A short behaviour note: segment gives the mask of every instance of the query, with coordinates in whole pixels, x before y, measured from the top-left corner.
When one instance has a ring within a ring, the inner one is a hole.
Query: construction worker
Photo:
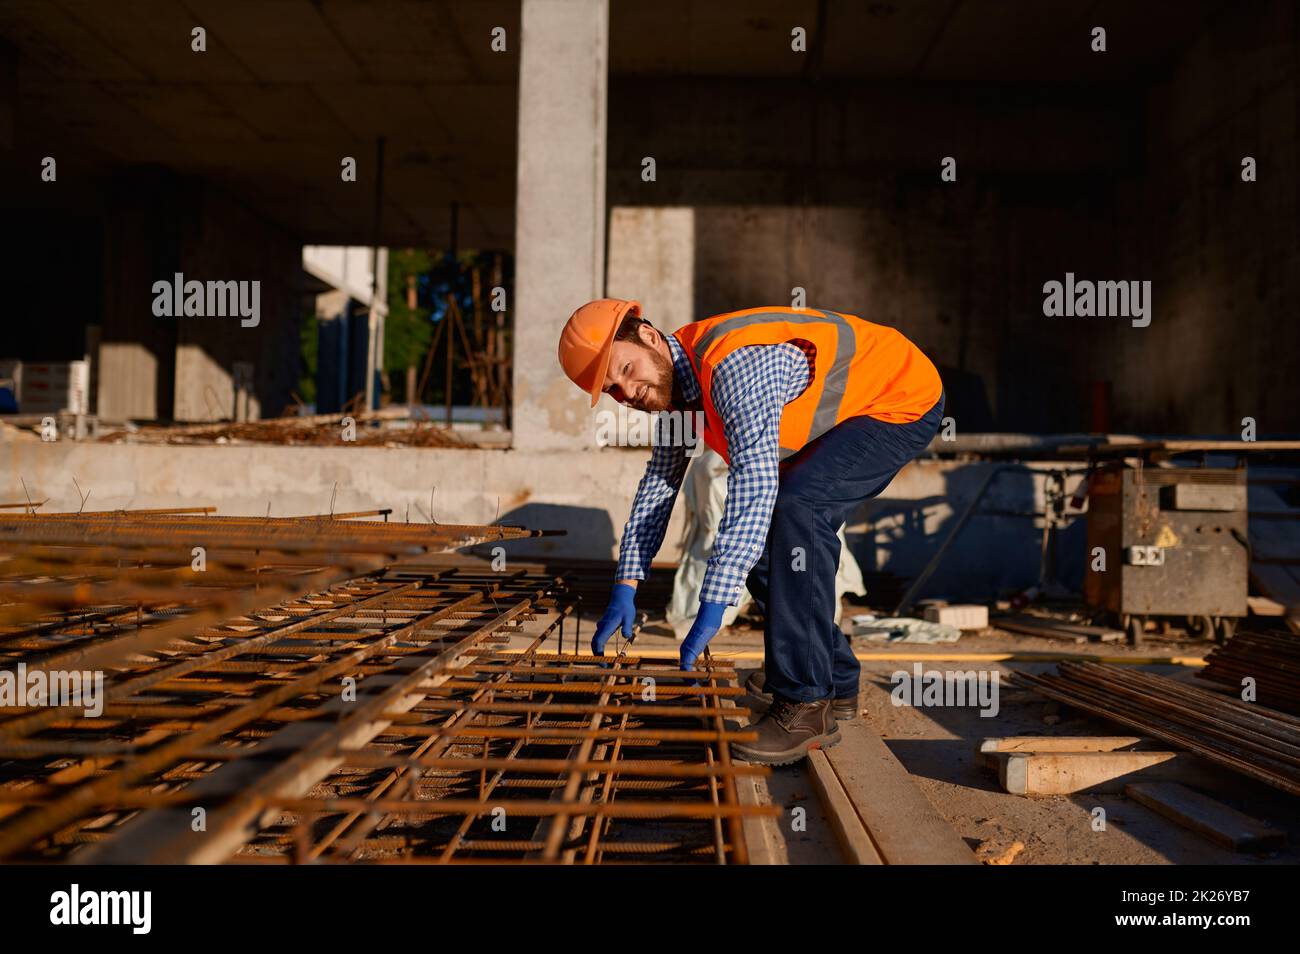
[[[568,321],[560,337],[559,360],[568,377],[596,403],[603,392],[626,406],[649,412],[703,412],[703,440],[730,465],[725,511],[706,570],[696,619],[680,648],[680,668],[689,671],[720,627],[724,611],[747,588],[765,612],[765,668],[746,685],[771,702],[756,726],[757,741],[732,745],[732,751],[749,761],[780,765],[799,761],[812,748],[833,746],[841,738],[836,721],[857,715],[860,667],[848,639],[833,621],[840,528],[857,505],[881,493],[904,465],[926,449],[940,426],[944,402],[943,384],[932,362],[897,330],[824,309],[765,307],[721,314],[664,334],[643,318],[637,301],[601,299],[579,307]],[[609,604],[592,637],[592,652],[601,654],[615,630],[630,638],[635,620],[635,592],[660,546],[689,457],[679,416],[659,413],[657,438],[621,541],[619,565]]]

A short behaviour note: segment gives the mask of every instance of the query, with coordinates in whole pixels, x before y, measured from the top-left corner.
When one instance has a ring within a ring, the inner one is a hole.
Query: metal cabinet
[[[1247,615],[1248,567],[1246,469],[1128,467],[1113,463],[1094,472],[1090,480],[1087,526],[1088,548],[1084,595],[1091,606],[1118,616],[1134,645],[1139,642],[1147,618],[1175,617],[1197,635],[1214,635],[1221,641],[1231,634],[1236,619]],[[1096,559],[1100,548],[1104,561]]]

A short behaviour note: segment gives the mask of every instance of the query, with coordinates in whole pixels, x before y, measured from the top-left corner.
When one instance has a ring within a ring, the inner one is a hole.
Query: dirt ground
[[[1028,798],[1001,791],[996,775],[978,765],[975,752],[983,738],[1022,735],[1127,735],[1130,730],[1055,703],[1031,690],[1008,685],[1007,676],[1014,670],[1051,671],[1053,662],[922,662],[925,670],[988,669],[1000,672],[999,712],[993,717],[982,717],[976,707],[923,708],[893,705],[891,673],[912,668],[912,661],[894,659],[869,660],[871,655],[949,651],[959,653],[1062,653],[1080,656],[1200,657],[1211,649],[1209,641],[1150,639],[1142,648],[1132,649],[1123,644],[1076,644],[988,629],[947,645],[881,644],[856,637],[853,648],[863,655],[862,711],[937,810],[980,856],[998,856],[1018,842],[1023,844],[1013,864],[1294,864],[1300,861],[1300,816],[1296,799],[1225,771],[1229,792],[1216,791],[1213,797],[1289,833],[1286,850],[1266,855],[1239,854],[1220,847],[1118,793]],[[786,832],[786,849],[790,863],[829,863],[838,861],[829,825],[801,767],[777,768],[767,783],[773,800],[788,807],[805,806],[806,829]],[[722,658],[732,657],[743,678],[762,663],[753,657],[762,649],[762,632],[742,624],[721,632],[710,646]],[[675,651],[677,645],[666,625],[650,623],[637,641],[637,652]],[[1159,664],[1140,668],[1179,679],[1193,680],[1194,666]],[[1094,809],[1104,808],[1105,830],[1094,827]],[[846,606],[846,614],[864,610]]]

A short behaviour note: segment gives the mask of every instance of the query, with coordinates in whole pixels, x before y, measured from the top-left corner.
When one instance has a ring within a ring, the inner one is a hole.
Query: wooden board
[[[1123,791],[1127,796],[1188,829],[1232,850],[1240,852],[1263,852],[1282,848],[1286,840],[1285,833],[1207,796],[1174,782],[1142,783],[1128,784]]]
[[[742,825],[749,865],[779,865],[783,860],[777,847],[782,839],[775,819],[767,816],[750,816],[743,820]],[[742,775],[735,778],[737,797],[741,805],[751,806],[768,803],[760,793],[766,789],[759,777]],[[729,728],[744,728],[750,724],[749,718],[734,713],[738,706],[734,697],[721,696],[719,700],[720,708],[734,710],[732,715],[726,716]]]
[[[1116,751],[1152,741],[1142,737],[1128,736],[1020,736],[985,738],[981,743],[977,752],[977,761],[986,768],[996,769],[1000,763],[996,757],[997,753],[1024,752],[1032,753],[1047,752],[1065,753],[1070,752],[1099,752]]]
[[[812,750],[807,759],[809,776],[823,804],[848,863],[859,865],[879,865],[884,863],[861,819],[834,771],[825,752],[820,750]]]
[[[1073,623],[1025,614],[996,616],[990,620],[990,625],[1006,631],[1045,638],[1080,643],[1091,641],[1108,642],[1121,642],[1125,635],[1120,631],[1112,628]]]
[[[1280,565],[1251,562],[1249,576],[1252,584],[1274,601],[1282,605],[1287,625],[1292,631],[1300,633],[1300,583],[1296,579],[1292,568]]]
[[[1254,615],[1274,617],[1286,615],[1287,610],[1286,606],[1266,596],[1247,596],[1247,602],[1250,613]]]
[[[742,824],[750,865],[772,865],[781,863],[781,859],[775,845],[780,838],[779,833],[772,832],[776,823],[773,818],[766,816],[746,817]],[[737,796],[740,804],[748,806],[765,804],[766,800],[760,797],[759,792],[760,781],[756,776],[743,775],[736,778]]]
[[[979,864],[971,849],[946,820],[941,817],[876,731],[861,718],[839,723],[843,741],[823,753],[880,856],[886,864]]]
[[[1152,780],[1213,783],[1216,770],[1194,755],[1169,751],[1102,751],[1098,752],[1000,752],[991,754],[997,760],[999,783],[1010,794],[1030,796],[1066,795],[1081,792],[1121,792],[1128,782]]]

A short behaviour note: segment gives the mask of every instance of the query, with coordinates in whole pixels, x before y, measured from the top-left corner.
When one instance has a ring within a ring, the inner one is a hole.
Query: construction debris
[[[957,642],[962,632],[955,626],[908,617],[892,617],[878,618],[869,614],[852,616],[852,636],[864,636],[869,640],[879,642],[936,643]]]
[[[1062,662],[1056,674],[1036,675],[1016,671],[1012,678],[1017,684],[1031,686],[1050,698],[1126,726],[1177,747],[1202,755],[1208,760],[1292,794],[1300,794],[1300,718],[1165,677],[1088,662]]]
[[[302,416],[287,416],[247,422],[224,422],[194,425],[133,427],[108,431],[97,438],[100,443],[194,444],[227,443],[270,443],[286,445],[349,446],[467,447],[475,445],[447,425],[434,423],[421,411],[405,406],[396,406],[373,411]]]
[[[37,442],[41,439],[36,432],[30,429],[17,426],[6,421],[0,420],[0,444],[20,442]]]
[[[1117,643],[1125,639],[1122,631],[1108,627],[1088,625],[1035,614],[1022,613],[997,615],[991,623],[998,628],[1010,632],[1079,644],[1090,642]]]
[[[980,843],[976,850],[977,857],[983,864],[993,866],[1001,866],[1013,864],[1015,859],[1025,848],[1025,844],[1019,840],[1014,840],[1011,844],[1003,847],[1003,843],[995,841],[985,841]]]
[[[955,627],[964,631],[974,631],[986,629],[989,623],[987,606],[976,604],[947,604],[931,603],[924,606],[923,617],[926,621]]]

